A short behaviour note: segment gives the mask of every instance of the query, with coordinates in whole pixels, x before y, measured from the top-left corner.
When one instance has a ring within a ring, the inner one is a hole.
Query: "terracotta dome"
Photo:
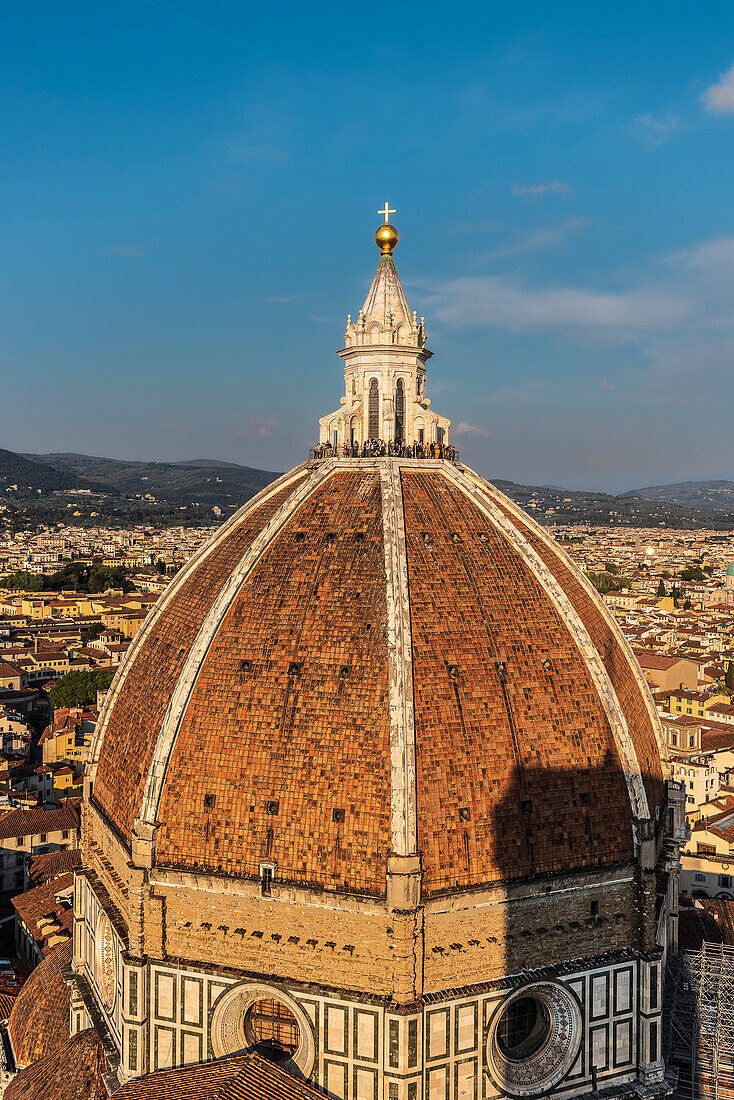
[[[71,1037],[67,1035],[55,1047],[48,1049],[43,1057],[16,1075],[8,1085],[4,1094],[5,1100],[106,1100],[109,1094],[102,1077],[107,1070],[102,1043],[93,1028],[89,1028]]]
[[[8,1023],[8,1030],[12,1045],[15,1061],[18,1067],[29,1066],[42,1056],[55,1052],[68,1040],[70,1001],[68,988],[62,975],[62,970],[70,965],[72,956],[71,941],[53,949],[36,967],[22,988],[13,1006]]]
[[[107,698],[95,740],[91,773],[93,802],[127,845],[146,828],[155,835],[154,862],[170,868],[258,878],[267,862],[281,881],[384,896],[388,856],[420,852],[423,895],[634,858],[633,822],[653,817],[664,800],[658,720],[645,681],[615,621],[587,580],[553,539],[494,487],[457,462],[387,458],[316,461],[297,468],[268,487],[224,524],[176,577],[137,635]]]

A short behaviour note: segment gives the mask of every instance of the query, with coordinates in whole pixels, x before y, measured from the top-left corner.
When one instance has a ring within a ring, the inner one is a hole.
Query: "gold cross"
[[[378,213],[384,215],[385,224],[389,224],[389,215],[397,211],[393,209],[390,209],[387,201],[386,200],[384,209],[379,210]]]

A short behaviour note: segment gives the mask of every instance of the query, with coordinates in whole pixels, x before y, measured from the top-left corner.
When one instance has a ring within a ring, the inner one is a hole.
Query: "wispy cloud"
[[[714,113],[734,113],[734,65],[721,75],[718,81],[705,90],[701,98],[707,110]]]
[[[722,236],[706,242],[695,248],[674,253],[670,259],[674,262],[682,263],[690,267],[706,271],[734,271],[734,236]]]
[[[498,249],[481,252],[477,258],[481,262],[508,257],[560,244],[572,235],[588,225],[588,219],[578,217],[565,219],[562,223],[533,229],[520,236],[514,243]]]
[[[140,257],[146,255],[145,250],[139,247],[124,245],[118,246],[109,246],[104,248],[104,252],[109,255],[126,258],[133,257]]]
[[[647,354],[654,345],[690,343],[701,348],[734,338],[734,235],[717,237],[638,266],[636,276],[611,289],[592,285],[528,284],[517,276],[499,273],[424,283],[422,288],[429,293],[426,307],[438,321],[470,327],[481,327],[520,332],[556,332],[589,343],[638,345],[642,354]]]
[[[560,181],[554,181],[532,185],[514,185],[511,192],[516,196],[531,201],[536,200],[541,196],[549,193],[562,194],[566,194],[570,193],[570,189],[567,184]]]
[[[250,434],[254,434],[261,437],[272,437],[280,427],[280,423],[277,420],[269,418],[251,418],[246,421],[246,427],[250,430]]]
[[[489,432],[482,428],[463,421],[461,421],[455,426],[454,430],[455,434],[473,436],[485,439],[489,439]]]
[[[672,116],[667,116],[663,118],[656,118],[648,113],[635,118],[635,134],[641,140],[652,146],[657,146],[663,143],[678,126],[678,119]]]
[[[435,289],[431,307],[438,320],[515,330],[575,328],[637,329],[650,330],[680,323],[690,314],[690,305],[685,298],[651,287],[645,287],[618,293],[596,291],[583,287],[527,288],[500,276],[479,276],[452,280]]]

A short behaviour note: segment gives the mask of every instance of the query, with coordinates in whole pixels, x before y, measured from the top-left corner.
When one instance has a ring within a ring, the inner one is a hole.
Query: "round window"
[[[286,991],[262,984],[239,983],[223,993],[217,1001],[212,1015],[211,1032],[212,1048],[216,1057],[226,1056],[257,1046],[276,1060],[283,1061],[292,1060],[305,1076],[310,1076],[315,1057],[315,1043],[312,1024],[302,1007]]]
[[[549,1012],[545,1004],[537,998],[525,996],[511,1002],[502,1014],[497,1031],[497,1043],[502,1054],[508,1059],[514,1061],[523,1061],[532,1057],[537,1053],[549,1037],[551,1028]]]
[[[249,1045],[262,1046],[277,1054],[290,1057],[296,1053],[300,1044],[300,1033],[297,1019],[285,1003],[274,999],[263,999],[255,1002],[247,1011],[244,1022],[245,1038]]]
[[[494,1080],[507,1095],[520,1097],[536,1095],[557,1085],[571,1069],[577,1056],[582,1037],[582,1020],[577,1000],[568,988],[559,982],[542,982],[521,988],[508,995],[497,1007],[488,1027],[486,1038],[487,1066]]]

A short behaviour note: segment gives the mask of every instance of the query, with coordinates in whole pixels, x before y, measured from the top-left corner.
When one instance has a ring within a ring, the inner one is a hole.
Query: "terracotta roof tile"
[[[71,960],[71,942],[55,948],[39,964],[23,987],[12,1008],[8,1027],[16,1062],[20,1066],[28,1066],[38,1059],[59,1049],[69,1037],[69,1023],[70,1001],[68,989],[61,975],[62,968],[68,966]]]
[[[13,810],[0,817],[0,839],[38,835],[54,831],[75,830],[80,828],[79,807],[79,800],[66,800],[62,806],[46,809],[42,806],[37,806],[27,810]]]
[[[67,1036],[57,1048],[18,1074],[9,1084],[5,1093],[5,1100],[107,1100],[108,1094],[101,1075],[107,1070],[101,1042],[92,1028],[71,1037]]]
[[[44,853],[34,856],[30,859],[28,869],[28,877],[31,884],[36,886],[51,882],[67,872],[72,871],[80,867],[82,862],[80,849],[69,849],[56,852]]]
[[[234,1079],[247,1065],[248,1055],[237,1055],[207,1062],[158,1071],[123,1084],[115,1094],[116,1100],[168,1100],[175,1096],[176,1100],[218,1100],[221,1089]]]
[[[164,775],[155,860],[169,866],[257,876],[259,862],[275,862],[277,879],[384,894],[391,817],[388,608],[380,469],[347,463],[332,471],[279,530],[192,664],[190,687]],[[553,873],[632,858],[631,805],[607,711],[565,614],[502,525],[484,514],[463,488],[435,468],[415,465],[401,468],[406,534],[417,757],[418,846],[423,855],[423,891],[434,892],[533,874]],[[124,833],[139,814],[145,780],[164,715],[196,637],[217,595],[248,546],[292,491],[292,486],[240,514],[219,543],[197,561],[124,668],[101,747],[93,797]],[[665,796],[652,705],[635,662],[596,595],[587,589],[568,560],[490,486],[484,490],[541,558],[583,622],[611,681],[630,731],[653,810]]]
[[[678,920],[680,950],[699,951],[704,942],[713,943],[724,943],[724,934],[714,915],[701,906],[685,905],[685,899],[681,897]]]
[[[217,1100],[323,1100],[323,1093],[308,1082],[291,1076],[278,1066],[256,1053],[252,1053],[247,1059],[247,1064],[237,1077],[222,1089],[217,1096]]]
[[[129,835],[139,808],[148,767],[164,713],[186,657],[203,620],[240,557],[277,509],[294,490],[292,485],[273,493],[261,504],[246,512],[217,547],[194,568],[152,627],[144,645],[128,668],[121,696],[110,698],[112,707],[104,737],[94,790],[94,799],[121,830]]]
[[[600,600],[589,592],[581,582],[573,565],[557,547],[548,545],[528,518],[518,514],[518,509],[513,510],[510,502],[500,503],[501,494],[495,491],[494,496],[554,575],[584,623],[598,651],[623,711],[636,752],[644,781],[651,815],[655,814],[655,807],[663,804],[665,791],[659,747],[652,719],[642,694],[648,690],[638,683],[626,644],[619,640]]]
[[[380,483],[376,472],[337,473],[301,506],[243,586],[212,643],[191,696],[170,763],[161,807],[157,862],[258,875],[260,861],[276,860],[278,879],[325,883],[372,893],[384,893],[386,860],[390,844],[390,794],[386,587]],[[333,821],[336,807],[344,810],[344,823]],[[251,671],[241,672],[241,661],[251,660]],[[206,807],[206,797],[214,796],[214,809]],[[269,802],[277,803],[277,813],[267,812]],[[295,661],[299,673],[288,674]]]
[[[291,1075],[256,1052],[231,1057],[157,1072],[124,1084],[115,1094],[116,1100],[169,1100],[175,1096],[177,1100],[323,1100],[323,1094],[308,1082]]]
[[[677,655],[671,655],[665,654],[655,651],[635,648],[633,651],[638,662],[642,668],[653,669],[662,671],[666,671],[672,668],[684,658]]]
[[[609,723],[589,673],[561,615],[507,538],[456,488],[439,475],[403,471],[403,484],[412,626],[418,799],[418,845],[423,854],[425,893],[629,858],[633,851],[629,800]],[[580,798],[593,795],[586,808]],[[595,796],[601,784],[605,798]]]
[[[25,892],[11,899],[11,903],[33,938],[41,947],[45,954],[45,945],[52,942],[56,938],[70,938],[73,925],[73,911],[71,907],[71,895],[74,883],[74,875],[70,872]],[[67,904],[57,903],[56,896],[62,893],[66,894],[68,900]]]

